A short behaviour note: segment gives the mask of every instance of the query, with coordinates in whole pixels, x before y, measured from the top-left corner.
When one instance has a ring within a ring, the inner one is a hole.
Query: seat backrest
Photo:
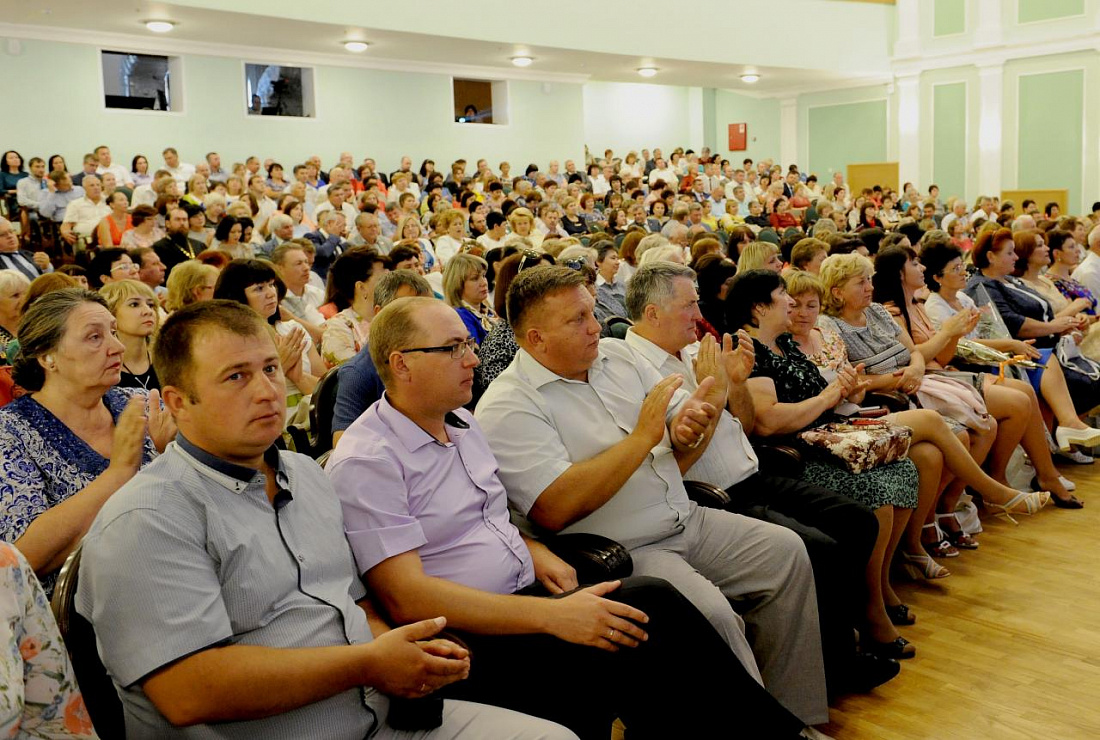
[[[314,457],[333,448],[332,432],[332,426],[334,410],[338,387],[338,367],[333,367],[320,380],[315,388],[311,397],[310,416],[310,428],[315,438],[312,444]]]
[[[76,611],[74,606],[82,545],[69,555],[59,573],[51,601],[51,607],[72,662],[75,675],[96,732],[102,738],[125,738],[124,714],[122,705],[113,683],[98,655],[95,632],[92,624]]]

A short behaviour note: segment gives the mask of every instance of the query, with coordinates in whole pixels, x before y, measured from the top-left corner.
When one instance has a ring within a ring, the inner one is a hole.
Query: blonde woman
[[[486,260],[469,254],[458,254],[448,262],[443,274],[443,290],[445,302],[456,309],[474,340],[480,345],[490,330],[499,320],[488,301],[489,297]]]
[[[170,313],[177,311],[188,305],[199,301],[212,299],[219,272],[215,267],[196,260],[188,260],[176,265],[168,276],[165,309]]]
[[[424,233],[422,225],[415,214],[409,214],[399,220],[395,234],[395,241],[400,242],[415,240],[422,252],[425,272],[438,272],[442,270],[442,265],[436,255],[435,250],[431,242]]]
[[[201,175],[195,175],[187,181],[187,193],[182,198],[182,200],[201,207],[204,203],[204,198],[209,192],[209,188],[208,183],[205,177]]]
[[[737,261],[738,274],[755,269],[768,269],[778,273],[782,270],[782,263],[779,257],[779,248],[775,245],[768,242],[756,241],[743,246]]]
[[[124,388],[138,388],[148,391],[159,389],[159,381],[152,364],[150,348],[159,323],[157,299],[151,288],[138,280],[122,280],[105,285],[100,291],[115,319],[117,336],[125,348],[122,355],[121,376],[117,386]]]
[[[509,224],[513,234],[528,239],[534,248],[540,248],[544,239],[544,235],[535,228],[535,221],[534,216],[529,209],[522,207],[512,210],[508,217]]]
[[[465,219],[461,211],[453,208],[438,215],[438,231],[440,235],[436,238],[434,246],[435,252],[441,262],[445,266],[451,258],[460,253],[466,234]]]

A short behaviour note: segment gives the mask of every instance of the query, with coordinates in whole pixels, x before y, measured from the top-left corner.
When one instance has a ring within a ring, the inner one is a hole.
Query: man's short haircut
[[[389,362],[390,355],[414,345],[417,337],[421,334],[422,328],[415,316],[419,308],[430,305],[439,305],[437,299],[419,296],[396,299],[391,302],[372,320],[369,338],[369,349],[372,360],[383,384],[389,387],[393,379]]]
[[[162,156],[165,154],[170,153],[179,155],[176,149],[172,147],[166,147],[162,152]]]
[[[281,266],[284,262],[287,253],[293,250],[304,251],[300,245],[292,243],[289,240],[274,248],[271,254],[271,261],[275,264]]]
[[[293,224],[293,219],[288,215],[284,213],[277,213],[271,217],[269,224],[269,230],[273,232],[278,229]]]
[[[338,218],[343,218],[344,214],[340,211],[334,209],[330,209],[322,212],[318,218],[320,227],[327,230],[327,226]]]
[[[658,261],[648,263],[639,267],[629,282],[625,297],[625,305],[628,316],[634,322],[640,321],[647,305],[654,304],[665,308],[674,296],[674,280],[682,278],[694,281],[696,276],[695,271],[688,267],[674,262]]]
[[[430,284],[424,277],[409,269],[402,269],[385,273],[378,280],[375,287],[373,298],[374,306],[383,308],[396,300],[399,289],[403,286],[407,286],[416,291],[417,296],[434,299],[434,292]]]
[[[521,337],[528,321],[545,298],[555,292],[580,287],[586,284],[585,276],[578,271],[562,266],[547,266],[533,268],[520,272],[510,285],[507,296],[507,309],[508,319],[517,337]]]
[[[174,386],[184,393],[188,400],[194,404],[199,400],[195,394],[192,375],[193,355],[192,350],[198,337],[218,329],[229,332],[241,338],[270,336],[268,327],[260,316],[246,305],[230,300],[212,300],[198,302],[182,308],[171,315],[160,330],[152,350],[152,359],[156,374],[162,386]]]

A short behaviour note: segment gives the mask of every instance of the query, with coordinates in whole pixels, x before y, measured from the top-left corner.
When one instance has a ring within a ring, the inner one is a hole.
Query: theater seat
[[[612,316],[607,319],[606,323],[611,336],[618,339],[625,339],[627,332],[633,323],[627,318],[618,316]]]
[[[549,535],[540,539],[552,552],[576,570],[579,585],[588,585],[627,577],[632,574],[633,566],[632,559],[628,550],[616,541],[599,535],[586,533]]]
[[[700,506],[708,508],[727,509],[731,501],[731,497],[724,489],[706,482],[685,480],[684,485],[689,498]]]
[[[125,738],[123,707],[112,681],[98,655],[95,633],[92,624],[75,610],[74,605],[82,549],[79,545],[69,556],[59,572],[51,602],[51,607],[72,662],[76,679],[81,689],[88,712],[95,729],[100,738]]]
[[[802,454],[794,438],[783,436],[766,438],[754,437],[750,440],[752,446],[758,457],[760,470],[764,475],[787,477],[796,479],[801,477],[804,470],[804,464]]]

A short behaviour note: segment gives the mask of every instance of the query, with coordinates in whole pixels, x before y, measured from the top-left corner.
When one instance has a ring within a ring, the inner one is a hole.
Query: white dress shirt
[[[86,237],[90,237],[102,219],[111,213],[110,208],[102,197],[98,203],[93,203],[86,195],[69,203],[66,209],[62,223],[69,222],[74,224],[73,230],[79,235]]]
[[[97,167],[96,174],[101,175],[108,173],[115,175],[116,185],[120,187],[124,186],[132,188],[134,183],[132,174],[122,165],[117,163],[112,163],[108,168],[101,165]]]
[[[759,461],[743,429],[740,420],[724,408],[722,412],[710,443],[700,458],[684,475],[684,479],[707,482],[725,489],[742,481],[759,471]],[[693,367],[699,348],[698,342],[684,348],[678,357],[672,355],[654,343],[642,337],[632,329],[627,332],[625,342],[639,360],[654,368],[663,377],[679,373],[684,379],[681,389],[692,394],[698,386]]]
[[[586,381],[567,380],[547,369],[522,348],[507,369],[490,385],[475,412],[499,465],[499,473],[513,505],[525,517],[543,492],[575,463],[589,460],[625,438],[635,428],[642,400],[662,376],[651,366],[637,361],[632,351],[619,339],[603,339]],[[609,502],[561,531],[595,533],[616,540],[631,549],[664,539],[684,524],[693,507],[687,496],[667,429],[662,439]],[[674,395],[665,418],[671,420],[689,395],[681,388]]]
[[[1083,260],[1072,273],[1071,277],[1081,283],[1091,291],[1094,296],[1100,296],[1100,255],[1090,249]]]
[[[185,188],[188,180],[195,175],[195,166],[185,163],[179,163],[178,167],[169,167],[165,166],[164,169],[171,174],[176,181],[181,185],[181,189]]]

